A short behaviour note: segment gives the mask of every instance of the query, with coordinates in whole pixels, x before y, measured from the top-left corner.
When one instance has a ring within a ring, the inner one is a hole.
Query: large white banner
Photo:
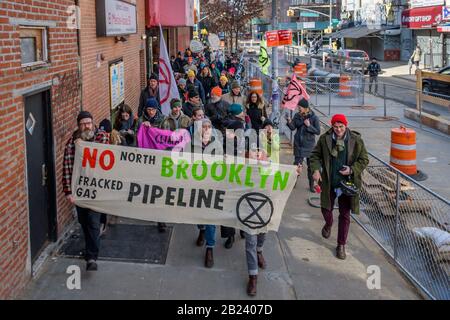
[[[229,158],[204,156],[200,153],[195,155],[194,162],[190,158],[193,154],[184,154],[182,158],[174,156],[175,152],[81,142],[77,142],[72,180],[72,189],[76,205],[104,213],[149,221],[176,223],[221,225],[238,228],[253,234],[278,230],[285,205],[294,186],[297,177],[295,165],[272,165],[241,158],[235,163]]]

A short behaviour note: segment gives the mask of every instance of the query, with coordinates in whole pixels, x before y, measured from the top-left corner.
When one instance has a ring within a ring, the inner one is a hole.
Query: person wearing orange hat
[[[369,162],[367,151],[360,133],[348,128],[348,121],[345,115],[341,114],[335,114],[331,120],[332,128],[321,135],[317,143],[310,156],[310,162],[313,173],[313,178],[315,185],[319,184],[321,190],[321,209],[325,224],[322,229],[322,236],[327,239],[330,237],[333,220],[333,211],[335,199],[338,198],[339,215],[338,232],[336,252],[337,258],[344,260],[346,257],[345,247],[349,230],[350,222],[350,213],[359,214],[359,195],[355,192],[349,192],[346,186],[351,183],[359,190],[361,187],[361,178],[362,174]]]
[[[211,89],[211,99],[210,103],[205,106],[205,115],[211,120],[213,127],[223,133],[225,132],[225,128],[222,122],[227,118],[229,106],[229,103],[222,99],[222,89],[218,86]]]

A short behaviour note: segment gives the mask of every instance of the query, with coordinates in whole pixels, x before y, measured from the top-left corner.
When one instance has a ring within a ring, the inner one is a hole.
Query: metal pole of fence
[[[316,104],[315,104],[317,108],[318,104],[318,89],[317,91],[318,85],[318,80],[316,76],[315,79],[315,90]]]
[[[328,103],[329,101],[328,112],[328,116],[332,115],[331,114],[331,84],[329,84],[329,99]]]
[[[384,115],[385,119],[387,117],[386,106],[386,85],[384,82],[383,86],[383,90],[384,102]]]
[[[395,225],[394,244],[394,261],[397,262],[398,254],[398,239],[399,219],[399,211],[400,191],[400,177],[397,171],[396,176],[396,210],[395,221],[396,221]]]
[[[419,119],[420,129],[422,129],[422,91],[419,91]]]

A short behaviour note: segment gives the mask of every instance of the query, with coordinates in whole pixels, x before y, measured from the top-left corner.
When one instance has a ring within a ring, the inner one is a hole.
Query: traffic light
[[[287,11],[287,16],[289,17],[293,17],[295,13],[294,10],[290,9],[288,10]]]

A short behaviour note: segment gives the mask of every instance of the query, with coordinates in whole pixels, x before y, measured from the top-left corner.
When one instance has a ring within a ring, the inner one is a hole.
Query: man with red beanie
[[[330,237],[333,220],[333,210],[335,199],[338,198],[339,215],[338,232],[336,254],[337,258],[344,260],[346,257],[345,249],[350,223],[350,210],[355,214],[359,214],[359,197],[357,193],[348,192],[345,182],[352,182],[358,190],[361,188],[361,176],[363,171],[367,166],[369,162],[366,148],[360,134],[348,128],[348,121],[344,114],[337,114],[332,117],[331,121],[332,127],[328,131],[321,135],[315,147],[310,156],[310,160],[314,183],[320,185],[322,191],[321,196],[321,210],[326,223],[322,229],[322,236],[326,239]]]
[[[229,103],[222,99],[222,89],[218,86],[211,89],[211,96],[210,103],[205,106],[205,115],[211,120],[213,127],[223,133],[225,132],[224,121],[228,115]]]

